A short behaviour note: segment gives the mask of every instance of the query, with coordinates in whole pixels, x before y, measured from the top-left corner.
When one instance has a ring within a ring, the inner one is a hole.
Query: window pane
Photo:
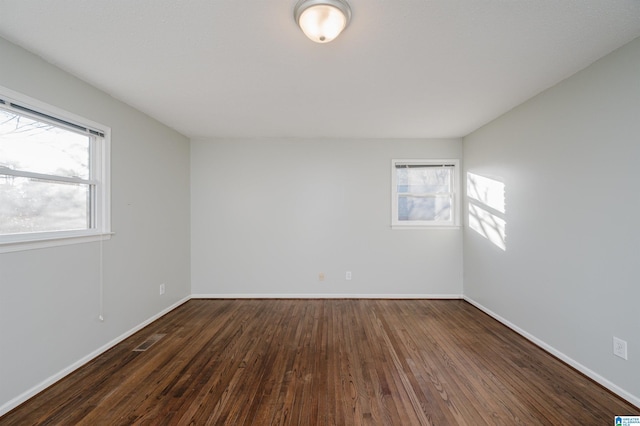
[[[45,174],[86,179],[90,178],[89,168],[90,140],[89,136],[70,131],[53,125],[0,109],[0,165],[13,169]]]
[[[412,167],[408,168],[396,168],[397,178],[397,193],[412,193],[416,194],[421,193],[451,192],[451,186],[453,169],[448,167]]]
[[[81,230],[90,228],[90,185],[84,184],[71,184],[0,175],[0,234],[6,234],[68,230]]]
[[[450,197],[446,196],[418,197],[410,196],[398,196],[398,221],[451,221],[451,201]]]

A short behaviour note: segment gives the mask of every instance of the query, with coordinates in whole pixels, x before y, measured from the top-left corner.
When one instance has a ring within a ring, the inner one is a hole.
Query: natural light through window
[[[0,195],[2,202],[0,209],[0,234],[85,229],[90,228],[90,201],[91,183],[89,179],[89,154],[90,138],[86,135],[82,135],[0,109],[0,168],[1,176]],[[16,176],[16,171],[30,171],[34,176]],[[50,177],[57,176],[60,180]]]
[[[506,250],[506,222],[505,215],[506,211],[505,194],[505,184],[500,180],[496,178],[490,178],[469,172],[467,176],[468,218],[469,227],[502,250]]]
[[[441,227],[454,227],[459,225],[458,207],[459,203],[458,196],[459,177],[458,160],[392,160],[392,228]]]
[[[14,101],[2,96],[0,100],[0,241],[3,245],[54,239],[98,235],[108,232],[108,150],[104,132],[83,126],[43,111]]]

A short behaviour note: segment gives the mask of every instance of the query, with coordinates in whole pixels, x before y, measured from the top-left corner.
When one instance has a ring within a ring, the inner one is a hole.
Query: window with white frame
[[[459,160],[392,160],[392,227],[397,229],[406,228],[459,227]]]
[[[4,94],[0,87],[0,251],[10,251],[30,248],[34,243],[46,241],[48,245],[65,244],[96,239],[110,233],[109,208],[109,131],[106,127],[12,92],[10,96]]]

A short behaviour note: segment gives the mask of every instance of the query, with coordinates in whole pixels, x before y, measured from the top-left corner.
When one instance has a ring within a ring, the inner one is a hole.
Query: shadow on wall
[[[503,251],[506,251],[506,237],[505,184],[496,178],[490,178],[467,172],[468,221],[470,228],[485,238]]]

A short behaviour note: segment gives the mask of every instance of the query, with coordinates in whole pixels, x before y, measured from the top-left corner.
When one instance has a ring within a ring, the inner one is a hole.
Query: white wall
[[[194,295],[285,296],[361,296],[462,295],[462,230],[390,230],[390,196],[391,158],[461,158],[461,140],[313,140],[271,139],[266,140],[193,140],[191,149],[192,233],[192,291]],[[346,270],[352,271],[353,280],[345,281]],[[326,275],[322,282],[318,277],[321,272]]]
[[[640,38],[632,42],[463,139],[466,171],[504,181],[506,197],[506,251],[501,250],[466,226],[465,231],[464,268],[464,292],[466,296],[502,318],[580,368],[640,405],[640,322],[639,315],[640,281],[637,269],[640,259],[640,165]],[[629,360],[625,361],[612,355],[612,336],[628,341]]]
[[[462,294],[462,230],[394,231],[390,229],[390,159],[395,158],[462,158],[461,140],[193,140],[190,161],[188,139],[0,38],[0,85],[112,127],[112,223],[115,236],[103,245],[105,322],[98,322],[100,245],[96,243],[0,254],[0,414],[47,380],[193,293],[197,295],[330,296],[453,296]],[[636,307],[640,291],[634,268],[640,252],[640,227],[636,221],[640,201],[638,195],[640,144],[640,40],[635,41],[464,139],[466,170],[506,182],[507,249],[503,251],[465,227],[465,296],[594,375],[638,404],[640,360],[640,326]],[[628,340],[629,361],[611,355],[612,335]],[[167,294],[160,298],[157,285],[167,283]],[[354,272],[351,282],[343,279],[346,270]]]
[[[104,244],[104,322],[99,322],[99,281],[100,243],[93,243],[0,254],[0,414],[15,405],[26,394],[115,339],[190,295],[189,192],[189,141],[183,136],[12,44],[0,38],[0,85],[55,106],[111,127],[112,226],[115,236]],[[158,289],[161,282],[166,283],[166,294],[160,298]]]

